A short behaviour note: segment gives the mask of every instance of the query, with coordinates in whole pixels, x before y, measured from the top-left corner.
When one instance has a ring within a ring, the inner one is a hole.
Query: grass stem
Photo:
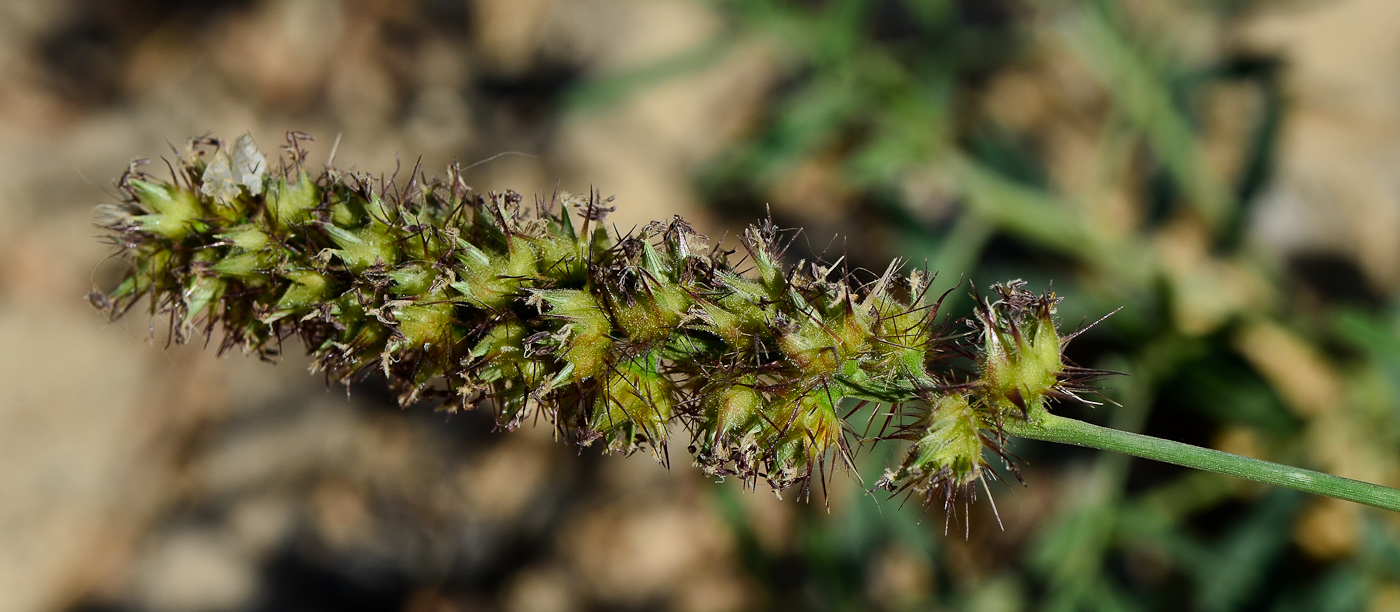
[[[1005,426],[1006,433],[1014,436],[1117,452],[1153,460],[1227,475],[1400,512],[1400,490],[1379,485],[1163,439],[1104,427],[1073,419],[1047,414],[1040,422],[1017,422],[1009,419]]]

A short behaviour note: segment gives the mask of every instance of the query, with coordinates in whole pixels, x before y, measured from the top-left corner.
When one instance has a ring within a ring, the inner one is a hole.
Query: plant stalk
[[[1004,426],[1006,433],[1014,436],[1117,452],[1153,460],[1227,475],[1400,512],[1400,490],[1337,476],[1134,433],[1107,428],[1073,419],[1047,414],[1037,422],[1007,420]]]

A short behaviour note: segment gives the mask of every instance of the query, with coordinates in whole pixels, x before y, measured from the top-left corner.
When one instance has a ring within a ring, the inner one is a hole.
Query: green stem
[[[1015,436],[1118,452],[1163,462],[1227,475],[1400,512],[1400,490],[1378,485],[1163,439],[1103,427],[1077,420],[1046,414],[1039,422],[1009,421],[1004,425],[1006,433]]]

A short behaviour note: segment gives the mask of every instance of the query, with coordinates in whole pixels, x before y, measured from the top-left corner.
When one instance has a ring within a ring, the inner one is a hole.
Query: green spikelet
[[[366,376],[383,376],[403,404],[435,399],[451,410],[491,406],[505,429],[541,415],[570,439],[623,453],[645,448],[664,461],[672,437],[684,431],[703,470],[782,490],[849,464],[853,434],[842,408],[844,398],[889,403],[913,420],[898,434],[913,441],[912,457],[884,484],[893,489],[964,488],[987,468],[980,449],[995,447],[995,427],[1014,407],[1065,392],[1052,314],[1053,296],[1025,303],[1018,285],[978,312],[987,356],[981,362],[983,380],[972,395],[940,395],[921,409],[911,400],[956,383],[940,366],[944,356],[960,348],[935,321],[938,303],[927,301],[928,277],[920,271],[901,278],[893,264],[881,277],[860,285],[835,266],[783,266],[784,241],[769,221],[748,229],[741,241],[747,273],[679,218],[614,238],[597,223],[609,209],[597,195],[561,196],[527,205],[517,193],[476,193],[463,184],[454,166],[443,180],[414,176],[401,186],[331,169],[314,176],[305,171],[294,134],[285,163],[271,168],[247,134],[230,144],[207,138],[194,140],[177,161],[171,182],[131,171],[118,183],[126,201],[102,207],[102,224],[130,268],[117,286],[91,298],[115,317],[145,299],[152,315],[169,314],[178,341],[222,329],[222,348],[271,356],[287,337],[300,336],[327,379],[347,384]]]
[[[1038,296],[1026,290],[1024,281],[1018,280],[992,286],[1001,299],[996,301],[986,300],[977,309],[975,315],[983,346],[980,361],[980,382],[982,398],[1000,418],[1017,411],[1022,419],[1036,420],[1045,411],[1047,400],[1074,396],[1077,388],[1063,376],[1073,367],[1066,364],[1062,355],[1063,344],[1054,323],[1055,306],[1061,300],[1052,292]]]

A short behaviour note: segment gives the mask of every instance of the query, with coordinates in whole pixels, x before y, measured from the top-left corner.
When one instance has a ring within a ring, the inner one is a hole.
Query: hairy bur
[[[747,229],[739,242],[741,254],[714,246],[678,217],[617,237],[598,223],[610,209],[597,195],[560,195],[528,204],[515,192],[479,194],[464,183],[456,166],[441,180],[414,173],[406,181],[382,180],[329,168],[313,176],[305,169],[299,134],[289,134],[282,162],[272,169],[247,134],[230,144],[207,137],[192,140],[173,163],[169,182],[131,169],[117,183],[124,201],[101,206],[100,222],[128,268],[115,288],[93,292],[91,301],[115,318],[142,303],[152,318],[167,315],[175,341],[220,333],[220,348],[270,357],[290,337],[300,337],[328,380],[346,384],[366,376],[381,374],[404,406],[431,398],[450,411],[490,407],[505,430],[543,418],[565,439],[628,454],[643,448],[665,461],[671,436],[684,431],[698,466],[712,475],[734,475],[753,487],[761,480],[780,491],[849,466],[856,444],[906,439],[909,452],[877,484],[949,508],[978,481],[998,477],[989,460],[1006,460],[1004,423],[1043,415],[1049,399],[1074,398],[1092,372],[1066,366],[1053,316],[1058,297],[1029,293],[1021,281],[995,286],[996,299],[980,300],[967,332],[936,316],[940,300],[928,295],[930,277],[919,269],[901,276],[897,263],[866,283],[836,265],[783,264],[784,234],[765,221]],[[871,409],[866,423],[852,423],[848,397]],[[972,374],[961,374],[947,362],[960,357],[975,363]]]

